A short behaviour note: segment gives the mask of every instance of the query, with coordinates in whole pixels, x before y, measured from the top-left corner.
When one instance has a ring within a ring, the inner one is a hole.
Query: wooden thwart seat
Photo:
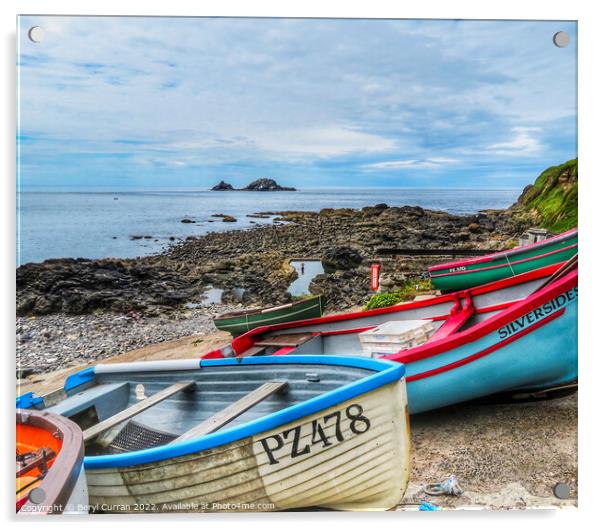
[[[181,381],[170,386],[120,412],[89,428],[83,432],[84,441],[88,441],[102,433],[142,412],[147,409],[179,392],[189,388],[195,384],[194,381]]]
[[[266,347],[270,346],[287,347],[285,346],[295,347],[299,346],[309,340],[313,337],[312,333],[307,333],[287,334],[277,335],[258,340],[255,344],[255,346],[262,346]]]
[[[266,348],[265,346],[252,346],[240,354],[238,357],[246,357],[258,355],[264,352],[265,352]]]
[[[199,437],[216,431],[236,418],[257,404],[270,396],[286,387],[288,383],[285,381],[268,381],[258,388],[209,418],[203,421],[191,429],[187,431],[170,443],[175,443]]]

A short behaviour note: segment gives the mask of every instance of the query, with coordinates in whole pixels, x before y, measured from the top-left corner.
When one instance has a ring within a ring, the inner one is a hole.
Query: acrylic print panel
[[[26,15],[18,17],[18,70],[17,429],[17,510],[41,513],[271,511],[290,509],[376,510],[491,509],[577,506],[577,164],[576,123],[577,23],[569,21],[517,21],[95,17]]]

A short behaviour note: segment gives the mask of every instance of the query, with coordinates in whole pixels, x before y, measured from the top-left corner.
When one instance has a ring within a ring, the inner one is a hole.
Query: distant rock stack
[[[212,191],[297,191],[296,188],[280,186],[275,180],[266,178],[261,178],[252,182],[245,187],[240,189],[236,189],[230,184],[222,180],[217,185],[212,188]]]
[[[249,191],[296,191],[296,189],[292,187],[284,187],[277,184],[275,180],[266,178],[261,178],[252,182],[242,190]]]
[[[226,181],[221,180],[219,183],[212,188],[212,191],[230,191],[234,190],[233,186],[231,184],[224,182]]]

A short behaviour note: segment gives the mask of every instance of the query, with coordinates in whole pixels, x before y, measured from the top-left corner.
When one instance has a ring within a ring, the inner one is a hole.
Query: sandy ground
[[[411,417],[412,449],[412,477],[405,497],[397,510],[414,510],[424,500],[445,508],[492,508],[496,509],[556,507],[577,506],[577,393],[567,397],[545,401],[516,404],[463,404]],[[229,343],[230,335],[224,331],[202,336],[198,335],[147,346],[101,361],[107,363],[162,359],[172,359],[198,357],[202,353]],[[42,394],[61,387],[66,376],[89,364],[42,374],[36,374],[18,383],[17,393],[32,391]],[[441,481],[455,473],[465,493],[459,497],[443,496],[432,497],[421,491],[425,484]],[[552,489],[558,481],[570,485],[570,497],[564,501],[554,498]]]
[[[412,479],[405,498],[399,509],[411,508],[407,503],[427,501],[440,506],[457,508],[479,506],[499,509],[562,506],[577,506],[577,393],[563,398],[518,404],[463,404],[411,417],[411,427],[413,460]],[[432,497],[421,491],[425,484],[441,481],[455,473],[465,493],[459,497],[442,496]],[[569,499],[559,500],[553,496],[553,487],[558,481],[569,485],[571,491]]]

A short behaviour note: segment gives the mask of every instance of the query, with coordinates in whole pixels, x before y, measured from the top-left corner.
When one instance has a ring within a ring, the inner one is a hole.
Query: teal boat
[[[494,395],[515,396],[520,400],[530,396],[540,398],[575,391],[577,387],[578,268],[576,259],[549,276],[553,266],[467,290],[384,308],[325,316],[317,319],[259,328],[234,339],[230,345],[204,354],[205,360],[237,357],[239,362],[249,358],[313,355],[370,357],[403,363],[406,367],[409,414],[414,414]]]
[[[578,251],[578,233],[577,228],[539,242],[505,251],[466,260],[440,264],[429,267],[428,272],[434,288],[443,291],[456,291],[481,285],[515,276],[527,272],[556,264],[559,266],[574,256]]]
[[[247,332],[260,326],[277,324],[312,318],[318,318],[322,316],[323,310],[323,304],[322,297],[318,295],[282,305],[269,308],[226,313],[214,319],[214,324],[218,329],[230,332],[233,336],[237,336]]]

